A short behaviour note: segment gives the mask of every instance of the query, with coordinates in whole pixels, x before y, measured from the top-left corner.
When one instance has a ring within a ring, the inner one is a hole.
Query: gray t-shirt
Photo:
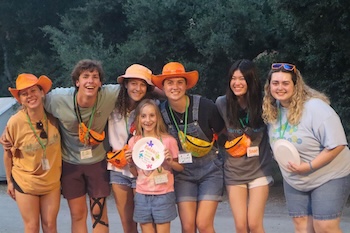
[[[59,125],[62,141],[61,139],[62,147],[62,157],[63,161],[73,164],[93,164],[102,161],[105,157],[106,153],[109,149],[107,134],[104,142],[92,147],[92,158],[81,159],[80,154],[80,150],[84,148],[84,144],[79,141],[78,132],[78,121],[75,112],[73,99],[74,97],[75,87],[70,88],[56,88],[46,95],[45,108],[46,110],[59,120]],[[114,109],[120,86],[118,85],[103,85],[98,94],[98,99],[91,129],[99,133],[105,130],[106,124],[109,116]],[[88,108],[83,108],[79,107],[83,122],[87,125],[92,111],[92,107]]]
[[[261,125],[261,127],[257,129],[253,129],[256,139],[252,140],[251,146],[259,146],[259,156],[248,157],[247,155],[240,157],[233,158],[223,147],[220,147],[220,153],[222,153],[224,157],[224,176],[226,185],[235,185],[246,184],[258,178],[272,175],[272,163],[273,161],[269,143],[268,140],[267,129],[265,125]],[[221,116],[224,119],[228,135],[230,140],[232,140],[236,134],[243,135],[243,128],[233,128],[229,123],[226,112],[226,96],[219,96],[216,101],[216,105]]]
[[[345,133],[339,117],[333,109],[326,103],[320,99],[314,98],[306,101],[301,119],[299,125],[292,125],[288,124],[286,129],[282,138],[288,140],[296,147],[303,162],[312,161],[325,148],[332,149],[340,145],[348,145],[346,139]],[[282,174],[286,182],[296,189],[302,191],[308,191],[320,186],[330,180],[343,177],[350,173],[350,152],[347,146],[331,162],[313,172],[299,175],[281,169]],[[280,137],[280,132],[284,132],[281,128],[286,122],[287,109],[282,107],[280,109],[282,116],[280,124],[279,118],[275,123],[268,126],[271,145],[273,149],[274,144]]]

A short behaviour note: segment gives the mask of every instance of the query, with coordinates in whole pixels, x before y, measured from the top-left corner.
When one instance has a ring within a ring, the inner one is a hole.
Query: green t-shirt
[[[84,159],[81,159],[80,152],[84,148],[84,144],[79,141],[78,130],[79,123],[75,112],[73,99],[74,97],[75,87],[69,88],[56,88],[46,95],[45,106],[46,110],[59,120],[59,126],[61,135],[62,149],[62,157],[63,161],[73,164],[93,164],[101,161],[105,158],[106,152],[109,148],[107,134],[104,142],[92,147],[92,157]],[[109,115],[113,111],[120,88],[120,85],[103,85],[98,94],[98,99],[91,129],[99,133],[105,130],[106,125]],[[87,126],[93,107],[85,108],[79,108],[81,114],[82,120]]]

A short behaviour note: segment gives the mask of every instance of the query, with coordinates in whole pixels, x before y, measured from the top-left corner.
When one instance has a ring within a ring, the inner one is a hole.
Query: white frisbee
[[[278,139],[274,144],[273,149],[274,157],[280,167],[287,171],[290,171],[287,167],[290,161],[291,162],[300,165],[301,161],[300,155],[294,145],[290,142],[284,139]]]
[[[161,141],[156,138],[150,137],[145,137],[143,138],[142,138],[136,142],[133,148],[132,154],[132,158],[137,167],[144,170],[153,170],[159,167],[163,162],[165,157],[164,156],[164,146]]]

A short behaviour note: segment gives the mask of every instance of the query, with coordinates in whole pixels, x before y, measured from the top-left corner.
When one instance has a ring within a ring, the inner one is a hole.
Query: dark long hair
[[[124,117],[127,115],[128,110],[133,110],[138,104],[137,102],[135,106],[131,106],[131,99],[128,94],[126,86],[129,80],[128,78],[124,78],[123,82],[124,83],[120,84],[120,90],[118,96],[117,95],[116,107],[123,118]],[[146,98],[153,98],[153,95],[150,93],[152,92],[154,88],[143,80],[146,84],[147,86],[147,90],[145,95],[140,101]]]
[[[246,59],[242,59],[235,62],[231,67],[228,74],[227,79],[227,88],[226,93],[227,107],[227,117],[231,126],[236,127],[240,126],[238,113],[240,108],[237,97],[231,89],[230,84],[233,74],[236,70],[240,70],[244,77],[247,84],[247,93],[243,96],[246,100],[247,104],[247,109],[249,113],[249,125],[254,128],[259,128],[263,124],[262,117],[262,87],[259,78],[258,78],[255,64],[251,61]]]

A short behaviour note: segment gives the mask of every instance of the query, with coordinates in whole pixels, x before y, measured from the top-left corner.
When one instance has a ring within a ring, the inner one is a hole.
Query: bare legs
[[[122,224],[124,232],[125,233],[137,233],[137,224],[133,221],[134,203],[134,189],[125,185],[113,184],[112,185],[112,186],[114,197],[118,211]]]
[[[86,195],[80,197],[68,200],[68,204],[70,209],[72,224],[72,233],[88,233],[86,219],[87,218],[88,210],[86,203]],[[108,221],[106,201],[106,198],[90,198],[91,217],[93,226],[93,233],[109,233]]]
[[[178,205],[179,214],[181,222],[182,228],[182,233],[195,233],[197,228],[200,233],[215,233],[214,226],[214,219],[218,203],[217,201],[200,201],[198,202],[179,202]]]
[[[39,233],[40,227],[40,218],[41,220],[42,229],[44,233],[57,233],[57,217],[59,209],[60,203],[60,189],[56,189],[48,194],[39,196],[20,193],[21,192],[16,191],[16,201],[20,211],[24,223],[25,233]]]
[[[227,191],[231,208],[233,215],[235,223],[236,232],[239,233],[249,233],[247,232],[256,233],[264,233],[263,220],[264,212],[268,196],[269,190],[268,184],[250,189],[238,186],[226,186]]]

